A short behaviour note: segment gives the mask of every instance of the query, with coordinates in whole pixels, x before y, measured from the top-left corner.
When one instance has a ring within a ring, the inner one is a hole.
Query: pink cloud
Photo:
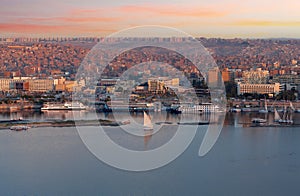
[[[182,17],[219,17],[227,15],[229,13],[224,9],[220,10],[208,8],[208,7],[191,6],[167,5],[158,6],[150,5],[146,6],[146,5],[137,6],[133,5],[129,5],[127,6],[123,6],[118,9],[122,12],[130,14],[137,13],[141,14],[142,13],[151,13],[159,15],[169,16]]]

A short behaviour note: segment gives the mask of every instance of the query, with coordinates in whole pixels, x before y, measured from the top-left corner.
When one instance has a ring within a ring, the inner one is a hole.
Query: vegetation
[[[235,82],[226,82],[224,83],[225,85],[226,94],[227,98],[233,98],[237,97],[237,87]]]
[[[286,90],[288,91],[283,91],[279,93],[276,97],[277,100],[289,100],[291,101],[296,100],[297,97],[296,96],[297,91],[293,90]]]

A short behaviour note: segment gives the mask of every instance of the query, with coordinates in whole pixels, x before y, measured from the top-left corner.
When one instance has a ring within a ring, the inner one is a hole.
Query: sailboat
[[[286,106],[285,105],[284,112],[282,119],[279,119],[278,122],[281,123],[293,124],[293,120],[292,113],[293,109],[292,108],[288,110]],[[276,118],[276,113],[275,116]]]
[[[284,106],[284,111],[282,119],[280,122],[282,123],[286,123],[286,120],[288,116],[287,111],[287,106]]]
[[[150,116],[144,111],[144,130],[147,131],[153,130],[153,127]]]
[[[264,103],[265,109],[259,110],[259,113],[268,113],[267,102],[266,98],[265,101],[265,105]]]
[[[282,119],[279,114],[276,108],[274,108],[274,121],[277,122],[282,122]]]
[[[297,111],[296,110],[291,101],[290,102],[290,107],[293,112]]]
[[[288,121],[288,123],[293,124],[293,116],[291,111]],[[294,113],[294,110],[293,111]]]

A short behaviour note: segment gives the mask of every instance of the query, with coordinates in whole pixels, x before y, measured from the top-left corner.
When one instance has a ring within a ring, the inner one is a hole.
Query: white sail
[[[289,118],[290,116],[289,120],[292,121],[293,119],[292,113],[290,113],[290,114]]]
[[[290,104],[290,108],[294,111],[295,111],[295,107],[293,105],[291,101]]]
[[[265,100],[264,108],[265,106],[265,108],[261,110],[259,110],[259,113],[266,113],[264,114],[268,113],[267,102],[266,98]]]
[[[153,127],[150,116],[144,111],[144,128],[149,129],[153,129]]]
[[[275,107],[274,109],[274,121],[278,122],[278,121],[282,120],[279,114],[276,109]]]
[[[265,98],[265,111],[268,111],[267,104],[267,100]]]
[[[284,111],[283,118],[282,118],[285,122],[287,119],[287,108],[288,107],[284,106]]]

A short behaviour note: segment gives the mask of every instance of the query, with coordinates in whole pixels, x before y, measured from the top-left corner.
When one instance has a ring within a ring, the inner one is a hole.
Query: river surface
[[[228,114],[225,121],[224,126],[216,143],[210,151],[203,157],[198,156],[199,148],[205,134],[207,125],[199,126],[196,135],[187,149],[176,159],[165,166],[145,172],[136,172],[120,170],[106,164],[94,156],[83,143],[75,127],[57,128],[33,128],[28,131],[18,132],[7,130],[0,130],[0,195],[7,195],[206,195],[300,195],[300,127],[242,127],[253,117],[265,118],[271,121],[273,117],[272,114],[266,116],[253,113],[248,114]],[[162,145],[172,138],[177,130],[166,124],[166,128],[158,132],[151,137],[130,137],[119,127],[106,127],[106,133],[117,143],[129,149],[142,151],[156,148]],[[37,120],[54,119],[73,119],[72,115],[68,112],[40,113],[32,113],[28,112],[20,114],[0,114],[0,119],[9,119],[21,116],[25,119]],[[152,114],[152,119],[174,122],[178,121],[181,115]],[[77,118],[90,119],[94,116],[87,112],[77,112]],[[142,124],[143,117],[140,113],[131,117]],[[114,117],[102,114],[98,117],[110,119]],[[297,122],[299,116],[295,115],[293,119]],[[190,127],[186,126],[186,131],[190,131]],[[203,116],[203,122],[207,117]],[[188,117],[191,121],[194,117]]]

